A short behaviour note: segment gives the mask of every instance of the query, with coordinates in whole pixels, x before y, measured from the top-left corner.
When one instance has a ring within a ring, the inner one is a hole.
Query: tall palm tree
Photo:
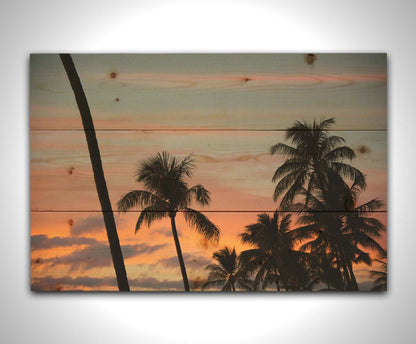
[[[307,278],[307,274],[301,262],[301,253],[294,251],[294,243],[290,231],[291,215],[287,214],[281,217],[276,209],[272,217],[265,213],[258,215],[257,222],[246,226],[244,231],[241,235],[242,242],[256,247],[245,251],[240,254],[246,265],[256,272],[254,283],[256,290],[262,281],[262,288],[265,289],[272,283],[276,284],[277,291],[280,291],[281,284],[288,290],[298,290],[304,288]]]
[[[299,121],[286,131],[286,139],[291,141],[291,145],[280,143],[271,147],[271,154],[280,153],[288,159],[274,172],[273,181],[277,183],[273,196],[275,201],[283,195],[280,205],[283,209],[297,211],[300,216],[298,221],[302,226],[293,231],[293,239],[303,244],[299,250],[308,253],[309,264],[318,262],[318,266],[315,270],[317,280],[325,278],[329,289],[332,287],[358,291],[358,285],[353,270],[353,264],[362,262],[371,265],[370,255],[362,249],[383,250],[375,240],[386,229],[378,220],[368,216],[383,205],[377,198],[356,208],[358,194],[367,187],[365,177],[359,170],[344,161],[354,159],[355,153],[348,147],[342,144],[346,141],[342,137],[329,135],[328,131],[331,125],[335,123],[334,118],[319,121],[314,121],[312,125]]]
[[[195,166],[192,156],[190,155],[181,160],[171,156],[165,151],[141,162],[136,172],[136,182],[144,184],[144,190],[134,190],[124,194],[118,202],[118,211],[124,212],[137,206],[141,207],[141,212],[136,224],[135,229],[136,234],[145,222],[149,228],[154,221],[169,217],[171,222],[171,227],[183,280],[185,291],[190,290],[181,248],[177,231],[175,219],[178,212],[182,212],[186,222],[206,239],[214,242],[218,242],[220,235],[220,229],[214,224],[202,213],[189,207],[193,201],[203,206],[208,206],[211,200],[209,191],[199,184],[191,187],[188,186],[188,180],[192,177],[192,173]]]
[[[89,107],[81,82],[70,54],[60,54],[60,57],[72,87],[81,116],[90,156],[97,191],[104,219],[108,239],[117,281],[118,287],[120,291],[130,291],[122,253],[117,232],[112,209],[102,166],[99,148]]]
[[[371,277],[374,278],[372,291],[386,291],[387,289],[387,252],[385,251],[380,253],[380,258],[375,260],[381,265],[382,270],[381,271],[375,270],[377,271],[370,271]]]
[[[314,121],[312,125],[302,122],[297,121],[293,126],[287,129],[285,138],[290,141],[291,145],[280,143],[273,145],[270,149],[271,154],[281,154],[287,159],[281,166],[277,168],[273,176],[272,181],[277,183],[274,191],[273,198],[276,202],[279,197],[283,195],[280,205],[283,209],[289,205],[304,188],[310,192],[317,188],[325,188],[327,184],[326,175],[327,171],[331,170],[351,180],[357,185],[364,189],[366,185],[364,176],[360,171],[343,161],[346,159],[351,160],[356,156],[352,149],[342,144],[346,141],[342,137],[330,135],[328,131],[331,125],[335,123],[334,117],[318,122]]]
[[[251,283],[248,277],[248,272],[243,265],[241,260],[237,254],[234,247],[231,249],[227,246],[213,254],[213,257],[218,263],[208,265],[205,269],[209,271],[209,275],[207,281],[203,285],[201,289],[204,290],[213,287],[217,287],[221,288],[221,291],[236,291],[236,287],[245,290],[252,290]]]

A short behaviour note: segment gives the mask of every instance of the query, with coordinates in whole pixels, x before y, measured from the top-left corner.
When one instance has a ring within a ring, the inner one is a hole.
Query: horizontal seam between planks
[[[95,129],[94,132],[286,132],[288,128],[284,129],[213,129],[204,129],[200,128],[188,129],[181,128],[175,129],[164,129],[150,128],[144,129],[136,128],[138,129],[124,128],[118,128],[114,129]],[[387,132],[387,129],[332,129],[328,131],[329,133],[334,132]],[[29,131],[38,132],[84,132],[84,129],[63,129],[57,128],[47,129],[33,128]],[[86,131],[92,131],[87,129]]]
[[[31,213],[93,213],[112,212],[108,210],[104,211],[98,210],[31,210]],[[195,210],[203,213],[248,213],[269,212],[273,212],[276,210],[272,210],[267,210]],[[326,211],[296,211],[282,210],[278,210],[278,212],[285,213],[340,213],[338,212],[347,213],[357,213],[357,211],[340,210]],[[125,212],[118,212],[117,210],[113,210],[112,213],[134,213],[141,212],[141,210],[129,210]],[[376,210],[371,213],[387,213],[387,210]],[[148,212],[167,212],[160,210],[155,210],[153,211],[145,211]],[[179,213],[189,212],[191,211],[176,211]]]

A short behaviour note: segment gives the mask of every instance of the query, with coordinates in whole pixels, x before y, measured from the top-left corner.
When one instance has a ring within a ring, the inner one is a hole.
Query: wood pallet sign
[[[184,291],[201,292],[386,291],[387,285],[387,54],[308,54],[32,54],[30,58],[30,135],[31,291]]]

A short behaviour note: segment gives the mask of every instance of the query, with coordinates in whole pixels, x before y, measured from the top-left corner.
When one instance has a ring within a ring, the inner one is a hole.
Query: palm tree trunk
[[[348,262],[348,269],[350,274],[352,286],[353,290],[358,291],[359,291],[359,289],[357,281],[354,274],[353,269],[351,262]]]
[[[347,260],[347,259],[344,248],[340,245],[342,256],[342,257],[344,261],[344,270],[348,279],[348,290],[352,290],[357,291],[359,290],[357,282],[354,274],[352,270],[351,260]]]
[[[274,269],[276,277],[277,292],[278,290],[280,293],[280,288],[279,277],[277,271],[277,270],[275,267]]]
[[[334,246],[334,254],[336,262],[336,268],[338,273],[342,280],[343,285],[343,289],[341,290],[347,290],[347,288],[346,288],[349,282],[348,283],[348,278],[346,278],[344,271],[343,272],[342,267],[341,258],[338,251]]]
[[[120,291],[130,291],[122,253],[117,232],[111,205],[102,166],[99,148],[91,115],[87,100],[79,77],[70,54],[59,54],[67,74],[75,96],[82,120],[87,142],[97,191],[103,215],[112,258],[117,280],[118,287]]]
[[[177,232],[175,220],[175,216],[173,213],[171,216],[170,214],[172,231],[175,243],[178,258],[181,271],[184,284],[184,287],[185,291],[190,291],[189,284],[186,271],[183,257]]]

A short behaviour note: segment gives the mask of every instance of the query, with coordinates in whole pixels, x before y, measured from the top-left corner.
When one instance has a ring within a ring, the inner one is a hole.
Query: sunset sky
[[[334,134],[342,136],[358,156],[351,164],[366,174],[368,187],[360,196],[359,204],[378,197],[385,203],[381,211],[374,216],[387,225],[387,67],[385,54],[319,54],[312,65],[305,63],[304,54],[110,55],[72,55],[92,112],[112,208],[125,192],[143,187],[134,182],[134,173],[140,161],[163,150],[180,157],[193,153],[197,167],[189,185],[202,184],[212,193],[212,201],[209,207],[200,208],[222,231],[220,242],[216,245],[205,242],[194,230],[186,225],[180,213],[176,218],[191,288],[207,277],[204,267],[212,262],[212,253],[226,245],[243,250],[239,237],[245,226],[256,221],[257,213],[274,211],[278,204],[272,201],[274,185],[271,180],[274,170],[285,161],[282,157],[269,155],[270,146],[284,140],[284,130],[296,121],[335,117]],[[33,290],[117,290],[116,282],[81,119],[66,75],[58,54],[31,55],[30,76],[31,179],[31,281]],[[131,290],[184,290],[169,221],[163,220],[134,234],[138,211],[115,215]],[[354,270],[363,290],[370,288],[368,266],[359,266]],[[379,241],[383,247],[387,248],[386,233]]]

